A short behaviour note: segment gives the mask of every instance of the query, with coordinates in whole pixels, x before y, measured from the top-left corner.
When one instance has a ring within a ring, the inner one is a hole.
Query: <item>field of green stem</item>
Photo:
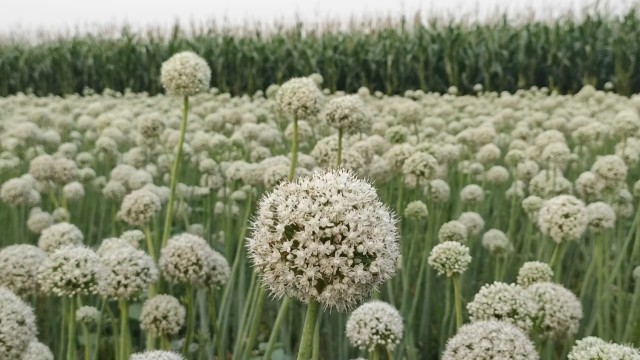
[[[209,87],[210,69],[193,53],[181,53],[164,64],[161,77],[167,96],[109,91],[96,94],[39,97],[21,94],[0,99],[0,359],[133,359],[439,359],[640,359],[640,151],[640,96],[627,97],[585,86],[576,95],[559,95],[538,87],[511,93],[484,92],[479,86],[475,95],[458,96],[454,87],[444,94],[407,91],[401,96],[389,96],[361,87],[354,95],[323,89],[321,75],[297,78],[239,98]]]

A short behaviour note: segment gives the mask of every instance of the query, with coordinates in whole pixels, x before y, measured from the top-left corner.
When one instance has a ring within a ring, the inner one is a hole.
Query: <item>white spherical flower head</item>
[[[561,195],[548,200],[541,208],[538,215],[538,225],[542,233],[551,237],[556,243],[560,243],[564,241],[574,241],[579,239],[584,233],[589,223],[587,209],[582,201],[570,195]]]
[[[145,240],[145,236],[143,232],[140,230],[129,230],[122,233],[119,238],[126,241],[127,242],[132,246],[136,248],[138,248],[140,243],[141,242]]]
[[[323,99],[323,95],[314,81],[308,78],[292,78],[283,84],[276,93],[275,99],[281,111],[294,117],[301,120],[306,119],[317,114],[320,110]]]
[[[59,223],[68,222],[70,221],[71,214],[70,213],[66,208],[62,207],[58,207],[52,211],[52,216],[55,223]]]
[[[159,113],[148,113],[142,115],[137,118],[136,126],[141,135],[144,137],[145,141],[152,141],[160,136],[165,128],[165,123],[163,119],[163,115]]]
[[[154,218],[161,209],[161,200],[159,196],[152,191],[144,188],[136,190],[125,196],[122,202],[121,207],[117,215],[118,217],[130,225],[139,226],[146,224]]]
[[[47,254],[41,249],[32,245],[21,244],[4,247],[0,252],[0,285],[5,287],[17,294],[21,296],[35,294],[38,290],[37,276],[39,266],[47,260]]]
[[[115,298],[128,300],[134,298],[158,279],[158,271],[152,258],[144,251],[126,246],[108,251],[101,255],[101,259],[106,271],[106,275],[101,288],[101,294],[108,298]]]
[[[43,230],[40,235],[38,242],[38,245],[41,249],[50,254],[62,247],[69,245],[80,245],[83,241],[83,234],[77,226],[66,222],[55,224]]]
[[[585,171],[578,176],[575,181],[575,187],[576,191],[581,197],[586,198],[598,198],[601,194],[602,191],[605,186],[605,182],[599,177],[594,173],[590,171]]]
[[[36,340],[30,342],[20,360],[54,360],[54,356],[49,347],[46,345]]]
[[[96,251],[97,254],[101,257],[112,251],[123,248],[136,249],[138,246],[132,246],[132,244],[124,239],[113,237],[103,239],[100,245]]]
[[[429,185],[425,187],[424,191],[425,195],[431,198],[434,203],[445,203],[449,200],[450,196],[450,188],[448,184],[443,180],[439,179],[435,179],[430,181]]]
[[[349,95],[332,99],[327,104],[324,110],[324,115],[327,122],[330,126],[337,129],[341,129],[347,133],[356,133],[368,130],[371,125],[371,116],[367,110],[366,106],[359,96],[355,95]]]
[[[360,306],[350,315],[346,325],[346,335],[352,345],[362,350],[373,351],[377,348],[384,351],[392,351],[401,341],[403,334],[403,320],[398,310],[388,303],[380,301],[371,301]]]
[[[60,184],[66,184],[71,182],[75,180],[78,176],[78,168],[76,163],[74,160],[63,158],[55,158],[54,161],[54,180]]]
[[[12,292],[5,288],[0,287],[0,359],[20,359],[31,341],[35,340],[37,330],[35,317],[31,308]]]
[[[209,288],[214,288],[222,286],[226,284],[229,279],[230,275],[230,267],[228,262],[224,256],[220,253],[214,250],[213,259],[213,265],[209,272],[208,271],[208,276],[204,282],[205,286]]]
[[[549,282],[538,282],[529,286],[526,290],[531,295],[538,305],[537,323],[540,328],[541,336],[546,339],[558,341],[562,341],[568,337],[574,336],[577,332],[583,315],[580,301],[573,293],[561,285]]]
[[[76,181],[65,184],[63,188],[63,197],[70,202],[75,202],[81,200],[85,195],[85,191],[84,186],[80,183]]]
[[[509,180],[510,176],[509,171],[505,168],[501,166],[493,166],[485,173],[485,177],[488,182],[492,184],[501,184],[505,183]]]
[[[405,143],[400,144],[396,144],[383,154],[383,158],[388,161],[394,171],[401,171],[403,167],[405,161],[415,153],[415,149],[412,145]]]
[[[32,187],[28,181],[22,178],[13,178],[4,182],[0,188],[0,199],[4,202],[12,206],[26,205],[31,206],[38,204],[41,199],[40,193]]]
[[[40,235],[43,230],[53,225],[54,221],[53,217],[50,213],[42,211],[40,208],[32,208],[27,221],[27,226],[30,231],[36,235]]]
[[[417,200],[418,201],[413,201],[408,204],[407,205],[404,211],[404,216],[411,219],[423,219],[428,217],[428,211],[427,206],[423,201]]]
[[[455,220],[442,224],[438,232],[438,240],[441,242],[453,241],[461,243],[465,243],[468,238],[468,229],[461,221]]]
[[[567,356],[567,360],[640,360],[640,351],[631,347],[613,343],[609,343],[597,337],[586,337],[577,341]]]
[[[253,232],[247,243],[249,254],[256,269],[265,284],[276,297],[291,296],[303,302],[316,301],[325,307],[343,310],[359,302],[374,288],[391,277],[396,270],[399,255],[396,222],[394,215],[379,199],[375,189],[368,183],[355,177],[353,173],[343,170],[318,172],[289,183],[282,183],[261,199],[253,225]]]
[[[141,353],[132,354],[129,360],[185,360],[180,354],[174,352],[166,351],[159,351],[148,351]]]
[[[458,221],[467,227],[468,235],[474,236],[480,234],[484,228],[485,224],[484,220],[481,215],[475,212],[464,212],[459,216]]]
[[[76,310],[76,322],[86,325],[91,325],[97,323],[101,316],[100,311],[96,308],[92,306],[82,306]]]
[[[474,184],[469,184],[464,187],[460,192],[460,197],[462,202],[466,204],[479,204],[484,201],[485,195],[483,188],[478,185]]]
[[[404,162],[402,166],[402,171],[404,178],[404,182],[408,187],[413,188],[419,185],[423,185],[428,184],[431,179],[435,177],[438,171],[439,164],[436,158],[428,153],[419,151],[408,157]]]
[[[38,278],[42,291],[47,294],[70,297],[78,295],[88,295],[97,293],[104,280],[105,274],[105,270],[97,254],[88,248],[77,246],[67,246],[59,249],[49,256],[48,261],[43,264],[39,270]]]
[[[445,275],[448,277],[455,275],[459,275],[466,271],[472,259],[470,255],[470,251],[468,247],[456,241],[447,241],[434,246],[428,259],[429,265],[433,267],[439,275]]]
[[[174,55],[164,62],[161,67],[161,82],[168,94],[182,96],[191,96],[208,90],[211,77],[211,71],[206,61],[195,53],[188,51],[184,51]]]
[[[608,204],[604,202],[594,202],[587,205],[587,210],[589,222],[589,229],[593,232],[600,232],[609,229],[611,229],[615,226],[616,216],[615,210]]]
[[[501,230],[495,229],[490,229],[483,235],[482,240],[482,245],[490,252],[495,255],[504,255],[509,253],[513,251],[513,246],[510,241],[505,234]]]
[[[495,282],[483,286],[475,296],[472,302],[467,304],[467,308],[471,322],[487,320],[505,321],[511,323],[526,332],[533,326],[533,318],[536,314],[537,310],[537,305],[526,291],[521,286],[499,282]]]
[[[38,181],[45,181],[52,180],[54,176],[55,172],[54,163],[55,159],[50,155],[46,154],[42,154],[37,156],[30,161],[29,173]]]
[[[229,275],[229,267],[225,258],[210,247],[206,240],[196,235],[188,233],[185,233],[175,236],[169,239],[166,246],[161,250],[161,254],[159,260],[159,267],[163,275],[172,283],[184,283],[200,287],[215,287],[226,283]]]
[[[538,196],[534,195],[531,195],[522,200],[521,204],[527,215],[532,222],[537,222],[538,215],[540,210],[544,204],[544,200]]]
[[[616,155],[599,156],[592,166],[591,171],[604,180],[607,184],[614,185],[625,180],[627,176],[627,166],[623,160]]]
[[[507,322],[499,321],[481,321],[466,325],[459,329],[458,333],[452,338],[448,340],[445,350],[442,356],[442,360],[490,360],[499,359],[522,360],[538,360],[539,356],[536,351],[534,345],[524,332],[517,327]]]
[[[142,329],[154,336],[171,335],[177,334],[184,325],[186,316],[186,310],[175,297],[168,295],[157,295],[144,302],[140,317],[140,325]]]
[[[517,279],[517,284],[525,288],[529,287],[532,284],[540,282],[551,282],[554,274],[552,269],[547,263],[536,261],[531,261],[529,262],[525,262],[521,267],[518,272]]]
[[[543,170],[533,177],[529,183],[528,189],[530,194],[539,196],[546,199],[554,196],[571,193],[572,183],[562,175],[562,173],[558,171],[553,172],[547,170]]]

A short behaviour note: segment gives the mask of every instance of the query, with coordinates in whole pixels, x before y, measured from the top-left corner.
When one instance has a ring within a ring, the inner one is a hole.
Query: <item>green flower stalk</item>
[[[184,141],[187,127],[189,107],[189,97],[208,90],[211,77],[211,71],[205,60],[192,52],[182,52],[174,55],[162,64],[161,73],[161,81],[168,94],[181,96],[183,98],[182,115],[179,140],[171,169],[170,186],[170,193],[163,230],[162,241],[162,247],[166,244],[171,232],[175,198],[175,192],[179,177],[179,173]]]
[[[316,324],[318,317],[320,304],[316,301],[311,301],[308,305],[301,339],[297,357],[297,360],[309,360],[311,357],[312,350]]]

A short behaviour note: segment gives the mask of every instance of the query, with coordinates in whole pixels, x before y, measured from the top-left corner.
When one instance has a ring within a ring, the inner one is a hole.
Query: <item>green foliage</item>
[[[351,26],[349,32],[340,31],[332,23],[318,29],[306,29],[301,25],[288,28],[279,27],[266,34],[246,28],[236,33],[211,26],[188,32],[177,25],[168,36],[158,31],[135,33],[127,28],[121,29],[117,37],[106,35],[78,35],[70,37],[60,37],[34,44],[11,40],[0,44],[0,96],[31,90],[38,95],[80,93],[87,87],[100,92],[106,88],[155,94],[163,91],[157,75],[162,63],[174,53],[183,50],[194,50],[208,61],[212,70],[212,85],[231,94],[252,93],[295,76],[307,75],[315,72],[323,74],[327,89],[353,91],[362,86],[390,94],[412,89],[443,92],[453,84],[463,93],[470,93],[475,83],[483,84],[485,90],[509,91],[534,86],[546,86],[563,93],[575,93],[586,83],[600,88],[607,82],[613,82],[618,92],[627,94],[640,91],[640,77],[636,69],[636,60],[640,50],[636,40],[640,37],[640,17],[634,10],[624,16],[615,18],[605,15],[590,15],[580,19],[563,19],[552,22],[530,22],[515,24],[504,19],[491,23],[473,25],[432,20],[427,24],[406,20],[377,24],[367,23]]]

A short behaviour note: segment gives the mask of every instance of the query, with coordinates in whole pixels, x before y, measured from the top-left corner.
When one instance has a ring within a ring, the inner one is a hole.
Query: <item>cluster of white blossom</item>
[[[442,360],[465,360],[469,359],[484,360],[500,359],[523,360],[536,360],[540,358],[532,342],[522,330],[508,322],[491,320],[475,322],[461,327],[456,335],[448,340],[444,353],[442,355]]]
[[[380,201],[374,188],[366,182],[357,178],[350,172],[342,170],[315,173],[290,183],[282,183],[260,201],[251,236],[247,245],[251,259],[262,280],[275,296],[292,296],[304,302],[317,301],[326,307],[342,310],[360,301],[376,286],[389,278],[395,272],[399,255],[395,217]]]
[[[590,336],[576,341],[575,344],[567,356],[567,360],[640,360],[640,351],[632,347],[604,341],[600,338]]]
[[[403,322],[400,313],[390,304],[380,301],[371,301],[360,306],[352,312],[346,324],[346,335],[352,345],[361,349],[361,350],[374,351],[378,348],[391,351],[399,344],[403,336]]]

